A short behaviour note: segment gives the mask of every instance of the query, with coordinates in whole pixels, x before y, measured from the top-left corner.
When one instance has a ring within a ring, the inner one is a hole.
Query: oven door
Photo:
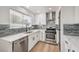
[[[46,33],[46,38],[49,39],[55,39],[55,34],[53,33]]]

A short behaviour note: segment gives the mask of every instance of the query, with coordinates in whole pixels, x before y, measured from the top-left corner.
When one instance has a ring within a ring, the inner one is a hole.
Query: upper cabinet
[[[34,24],[37,25],[46,25],[46,13],[41,13],[36,15],[35,14],[35,19],[34,22],[35,20]]]
[[[0,6],[0,24],[6,24],[10,25],[10,28],[21,28],[26,27],[26,24],[27,22],[30,27],[32,24],[32,22],[34,18],[34,14],[28,10],[23,7],[19,6]],[[27,21],[26,22],[26,20],[27,20]]]
[[[23,14],[20,13],[16,11],[11,9],[10,12],[10,20],[11,24],[22,24],[23,20]]]
[[[15,10],[11,9],[10,10],[10,28],[22,28],[28,26],[28,27],[32,26],[32,17],[24,14]]]
[[[20,13],[12,9],[10,9],[10,28],[22,28],[23,18],[23,14]]]

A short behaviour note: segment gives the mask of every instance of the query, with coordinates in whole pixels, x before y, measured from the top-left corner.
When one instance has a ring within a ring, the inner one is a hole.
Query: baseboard
[[[48,44],[54,45],[58,45],[58,44],[46,43],[48,42],[42,41],[38,41],[41,42]]]

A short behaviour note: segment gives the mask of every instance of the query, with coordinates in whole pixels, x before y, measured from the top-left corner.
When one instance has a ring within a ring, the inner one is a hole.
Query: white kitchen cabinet
[[[36,38],[32,35],[28,36],[28,51],[30,51],[33,47],[34,46],[33,42],[35,39]]]
[[[12,9],[10,9],[10,28],[22,28],[23,26],[23,14],[19,12]]]
[[[10,28],[21,28],[26,27],[26,25],[29,27],[33,26],[32,25],[32,17],[27,15],[23,15],[25,14],[19,12],[12,9],[10,9]]]
[[[46,14],[45,13],[42,13],[35,15],[35,25],[46,25]]]
[[[33,34],[28,36],[28,51],[30,51],[36,44],[39,40],[40,31],[39,33],[39,31]]]
[[[40,41],[45,41],[46,38],[45,29],[44,30],[40,30]]]
[[[37,43],[40,39],[40,31],[38,31],[35,36],[36,41],[34,42]]]

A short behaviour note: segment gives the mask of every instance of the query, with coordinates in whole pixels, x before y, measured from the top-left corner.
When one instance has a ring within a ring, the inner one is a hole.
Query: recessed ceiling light
[[[49,8],[50,11],[52,8]]]
[[[28,8],[31,6],[26,6]]]

